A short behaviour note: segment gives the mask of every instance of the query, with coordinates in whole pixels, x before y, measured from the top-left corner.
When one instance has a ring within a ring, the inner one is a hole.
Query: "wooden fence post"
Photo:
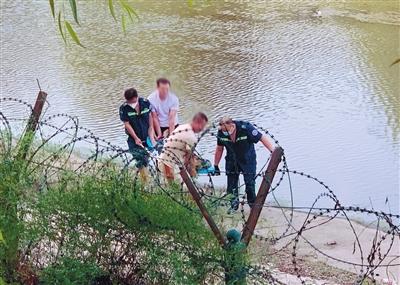
[[[18,191],[14,191],[13,187],[6,187],[5,191],[9,191],[8,198],[7,197],[3,206],[6,211],[6,218],[2,224],[2,229],[4,236],[7,241],[7,245],[4,258],[2,262],[5,266],[5,280],[14,280],[17,274],[18,269],[19,257],[18,251],[19,247],[20,233],[18,227],[15,226],[19,224],[18,209],[21,195]],[[45,92],[40,91],[38,94],[35,105],[31,114],[24,133],[19,142],[19,148],[15,160],[17,162],[13,167],[11,173],[10,175],[15,175],[15,183],[21,179],[21,166],[25,164],[25,159],[32,143],[47,95]]]
[[[254,205],[246,222],[241,238],[241,242],[246,248],[250,241],[262,210],[274,177],[280,162],[283,151],[282,147],[277,147],[273,152],[264,177],[257,195]],[[219,242],[224,249],[227,249],[228,244],[226,240],[205,207],[201,200],[201,197],[184,167],[180,168],[180,174],[196,204]],[[246,284],[245,274],[238,279],[232,277],[230,271],[237,272],[235,271],[242,272],[235,267],[232,268],[225,268],[226,274],[226,284],[230,284],[232,282],[237,282],[234,284]],[[236,263],[234,259],[232,263]]]
[[[204,205],[201,200],[201,198],[196,188],[184,167],[182,167],[180,171],[180,174],[194,200],[195,201],[203,216],[207,222],[222,247],[226,247],[226,241],[219,229]]]
[[[248,218],[244,227],[241,240],[247,245],[248,245],[250,241],[262,210],[268,193],[270,188],[277,169],[280,162],[283,151],[282,147],[277,147],[273,152],[269,163],[266,171],[266,175],[264,176],[261,184],[254,204],[251,210]]]
[[[43,92],[44,91],[39,91],[33,110],[31,114],[23,136],[20,141],[20,147],[18,151],[17,158],[18,159],[25,159],[29,150],[30,147],[33,141],[35,132],[37,128],[38,124],[42,111],[45,101],[46,103],[47,93]]]

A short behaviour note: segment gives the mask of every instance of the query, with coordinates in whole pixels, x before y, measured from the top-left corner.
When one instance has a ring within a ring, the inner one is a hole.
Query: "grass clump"
[[[200,284],[221,273],[222,250],[202,220],[202,216],[197,212],[193,212],[173,201],[166,192],[154,189],[150,192],[143,191],[138,182],[134,182],[133,171],[128,168],[124,170],[112,164],[105,165],[95,171],[75,172],[63,161],[64,169],[52,168],[34,158],[21,160],[15,154],[15,149],[0,152],[0,276],[3,282],[21,284],[34,281],[46,284]]]
[[[91,284],[112,284],[107,276],[96,264],[92,263],[84,263],[78,260],[67,258],[62,258],[59,262],[59,264],[54,264],[45,268],[41,273],[41,284],[46,285],[66,284],[83,285],[87,285],[90,280],[92,281]]]

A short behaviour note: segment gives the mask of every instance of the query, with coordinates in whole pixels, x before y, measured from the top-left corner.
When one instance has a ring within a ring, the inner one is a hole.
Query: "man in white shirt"
[[[151,104],[153,117],[153,127],[156,133],[158,139],[162,138],[165,131],[168,130],[170,135],[179,123],[178,119],[179,101],[176,95],[170,92],[170,81],[165,78],[158,78],[157,81],[157,88],[148,98]]]
[[[208,119],[204,113],[198,112],[192,119],[191,123],[178,126],[170,135],[167,140],[159,157],[158,164],[160,170],[164,175],[166,179],[170,182],[174,180],[174,166],[190,168],[191,160],[193,158],[192,151],[198,140],[196,134],[204,130],[205,126],[207,125]],[[195,169],[187,169],[191,172]]]

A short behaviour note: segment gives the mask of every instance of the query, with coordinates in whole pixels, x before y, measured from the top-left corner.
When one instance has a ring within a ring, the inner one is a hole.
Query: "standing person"
[[[159,168],[169,182],[174,181],[174,170],[175,166],[181,167],[183,165],[188,169],[192,176],[194,175],[194,170],[191,161],[194,157],[192,153],[193,148],[198,140],[196,134],[204,130],[205,126],[207,125],[208,119],[204,113],[200,112],[195,114],[191,122],[187,124],[180,125],[170,134],[159,157]]]
[[[255,191],[256,165],[256,154],[254,144],[260,141],[271,153],[275,147],[271,144],[266,135],[261,134],[253,125],[248,122],[242,121],[235,121],[230,118],[225,117],[220,120],[219,124],[220,128],[217,135],[217,145],[215,153],[214,162],[215,174],[220,176],[220,171],[218,166],[225,148],[227,152],[226,157],[227,189],[227,193],[235,195],[234,196],[231,201],[231,207],[230,211],[236,211],[239,205],[238,192],[239,173],[242,171],[245,183],[245,189],[249,206],[252,207],[255,201],[256,196]]]
[[[179,100],[175,94],[170,91],[170,81],[165,78],[160,78],[156,80],[157,85],[157,89],[147,98],[150,102],[152,107],[153,121],[153,127],[156,133],[158,139],[162,138],[165,131],[168,130],[170,135],[179,123],[178,118],[179,104]]]
[[[154,135],[152,127],[152,116],[150,110],[150,102],[146,99],[139,97],[135,88],[130,88],[124,91],[124,95],[126,102],[121,105],[119,109],[120,119],[124,123],[125,131],[128,136],[127,144],[128,143],[129,150],[136,162],[136,166],[139,170],[142,179],[145,183],[147,180],[147,176],[145,168],[148,166],[148,161],[149,157],[145,147],[149,147],[147,144],[149,137],[154,146]]]

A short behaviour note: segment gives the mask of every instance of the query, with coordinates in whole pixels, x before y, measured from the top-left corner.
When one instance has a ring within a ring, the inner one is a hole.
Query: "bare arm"
[[[273,152],[273,151],[275,148],[269,140],[266,135],[262,135],[261,139],[260,140],[265,147],[271,152]]]
[[[224,146],[221,146],[217,145],[214,158],[214,165],[218,166],[222,157],[224,149]]]
[[[170,110],[169,115],[168,121],[169,123],[169,134],[171,135],[173,131],[175,128],[176,123],[175,120],[177,112],[177,110]]]
[[[154,147],[156,143],[154,138],[155,138],[154,132],[153,121],[152,115],[150,112],[149,120],[149,124],[148,135],[153,145]]]
[[[130,122],[124,122],[125,129],[127,130],[130,136],[134,138],[136,144],[142,147],[143,147],[143,145],[140,139],[136,134],[132,127],[129,123]]]
[[[160,125],[157,113],[156,112],[152,112],[151,114],[152,120],[152,124],[154,132],[155,131],[157,138],[161,138],[162,136]]]

